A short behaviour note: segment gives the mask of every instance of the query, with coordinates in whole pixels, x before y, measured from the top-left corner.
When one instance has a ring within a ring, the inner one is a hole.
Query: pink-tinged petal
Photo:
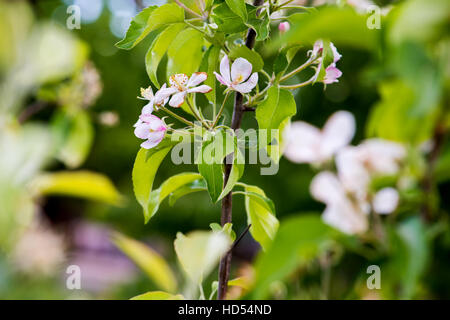
[[[374,211],[380,214],[388,214],[393,212],[397,208],[399,200],[399,195],[396,189],[389,187],[382,189],[376,193],[374,198],[372,202]]]
[[[152,132],[149,137],[147,141],[143,142],[141,145],[141,147],[146,149],[150,149],[156,146],[161,142],[164,137],[165,133],[164,131],[159,131],[155,132]]]
[[[200,86],[188,89],[187,92],[190,93],[196,92],[203,93],[207,93],[213,90],[212,89],[210,86],[206,85],[202,85]]]
[[[314,44],[312,52],[312,56],[316,56],[320,54],[322,52],[323,48],[323,41],[321,40],[317,40]]]
[[[192,75],[187,84],[187,88],[188,86],[189,88],[194,87],[203,82],[207,79],[207,73],[205,72],[197,72],[193,74]]]
[[[218,81],[222,84],[226,86],[230,86],[230,83],[225,80],[221,75],[215,72],[214,73]]]
[[[252,71],[252,64],[247,60],[243,58],[237,58],[233,63],[231,67],[231,81],[236,84],[240,83],[246,80],[250,75]]]
[[[184,92],[180,92],[173,95],[169,102],[169,105],[176,108],[181,106],[184,102],[185,97],[187,93],[186,91],[182,91]]]
[[[150,124],[150,126],[151,130],[156,131],[166,131],[167,129],[166,125],[165,125],[164,121],[159,118],[155,116],[149,124]]]
[[[147,123],[143,123],[137,126],[136,127],[134,131],[135,136],[141,139],[146,139],[149,137],[150,131],[150,125]]]
[[[179,91],[175,88],[171,87],[167,88],[165,83],[161,88],[160,90],[159,90],[155,93],[154,104],[159,105],[165,104],[170,96]]]
[[[143,113],[141,114],[151,114],[153,111],[154,110],[153,101],[150,101],[148,104],[143,107],[141,112]]]
[[[346,198],[345,192],[341,184],[336,175],[328,171],[323,171],[316,175],[313,179],[310,185],[310,191],[312,196],[317,200],[327,204],[337,204],[340,202],[345,200]]]
[[[342,72],[337,68],[336,68],[334,63],[332,64],[326,68],[326,74],[323,80],[324,83],[326,84],[330,84],[338,81],[337,79],[342,76]]]
[[[258,73],[254,72],[256,73],[253,73],[249,80],[246,81],[246,82],[235,85],[231,85],[234,90],[244,94],[247,93],[251,92],[256,85],[257,85],[258,79]]]
[[[330,42],[330,47],[332,51],[333,55],[333,63],[335,63],[340,60],[340,59],[342,56],[337,50],[337,49],[334,45],[334,44]]]
[[[295,163],[319,163],[322,159],[319,153],[319,147],[321,139],[321,133],[319,129],[305,122],[299,121],[293,123],[284,131],[285,147],[284,154],[286,158]]]
[[[143,123],[142,120],[138,119],[137,122],[132,126],[135,127],[136,127]]]
[[[324,156],[330,157],[336,153],[340,149],[350,143],[355,133],[355,120],[353,116],[350,112],[344,111],[338,111],[331,116],[327,121],[322,131],[322,138],[321,151]]]
[[[284,33],[288,31],[289,31],[290,27],[290,26],[289,22],[281,22],[278,26],[278,28],[280,32],[280,33]]]
[[[230,67],[229,60],[227,55],[225,55],[222,59],[220,65],[220,73],[221,75],[224,80],[225,84],[231,82],[230,71]]]

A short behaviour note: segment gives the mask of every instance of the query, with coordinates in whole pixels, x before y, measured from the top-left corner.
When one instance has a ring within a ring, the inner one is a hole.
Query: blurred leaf
[[[67,112],[61,113],[56,116],[53,124],[54,128],[61,135],[61,144],[62,144],[57,157],[70,168],[75,168],[81,165],[85,160],[88,155],[91,148],[94,136],[94,129],[92,125],[91,120],[87,112],[79,110],[74,114],[70,114]]]
[[[438,183],[441,183],[450,180],[450,149],[448,148],[444,150],[443,150],[435,166],[433,175]]]
[[[184,196],[191,193],[202,191],[207,191],[205,180],[202,178],[203,179],[196,180],[179,188],[171,193],[169,197],[169,206],[173,206],[176,201],[183,196]]]
[[[449,22],[450,2],[447,0],[430,0],[426,1],[420,0],[413,0],[404,2],[393,8],[389,15],[390,23],[388,34],[388,39],[393,43],[397,44],[404,41],[413,41],[428,42],[440,40],[443,34],[449,27]]]
[[[241,18],[244,22],[247,21],[248,16],[247,14],[246,5],[244,0],[225,0],[226,3],[231,10],[233,12]]]
[[[256,109],[256,118],[260,130],[267,130],[268,132],[267,136],[270,137],[270,130],[280,130],[283,122],[295,115],[297,110],[296,104],[293,96],[291,92],[287,90],[278,88],[277,86],[272,86],[268,91],[267,97]],[[268,141],[269,144],[272,141]]]
[[[378,45],[379,29],[369,29],[366,24],[366,17],[357,13],[351,8],[347,7],[341,8],[334,6],[324,6],[313,12],[307,14],[303,13],[290,16],[291,27],[289,31],[273,42],[270,46],[273,50],[277,49],[282,45],[313,43],[319,39],[329,40],[338,46],[349,46],[371,50],[377,48]]]
[[[251,293],[251,299],[266,299],[272,283],[286,278],[299,267],[319,255],[319,253],[327,248],[327,244],[331,238],[331,228],[324,224],[319,215],[311,214],[301,214],[283,220],[275,238],[272,244],[265,252],[261,252],[256,260],[255,269],[255,285]]]
[[[273,202],[268,198],[266,196],[263,190],[256,186],[245,185],[245,204],[247,215],[247,223],[251,225],[250,232],[255,240],[260,243],[263,249],[266,250],[274,238],[277,232],[279,226],[279,222],[275,216],[275,208]]]
[[[177,256],[183,269],[189,278],[193,283],[200,284],[203,280],[213,269],[219,261],[223,254],[225,254],[231,245],[231,239],[222,232],[195,231],[184,235],[182,233],[178,233],[174,243]]]
[[[175,292],[177,288],[177,283],[176,278],[166,261],[155,251],[148,246],[142,243],[127,237],[117,232],[113,237],[113,241],[118,248],[126,254],[129,258],[135,262],[137,266],[143,270],[148,276],[154,282],[161,288],[169,292]]]
[[[180,188],[185,186],[193,182],[202,178],[201,174],[195,173],[191,173],[187,172],[172,176],[165,181],[161,185],[158,189],[151,191],[150,195],[148,199],[148,209],[145,214],[145,224],[149,221],[157,211],[162,201],[173,192]]]
[[[241,288],[247,290],[250,288],[251,283],[251,279],[248,277],[242,276],[244,277],[239,277],[228,281],[228,286],[236,286]]]
[[[222,232],[229,236],[231,240],[231,241],[235,241],[236,237],[236,235],[234,231],[232,229],[232,223],[226,223],[223,227],[219,224],[217,223],[211,223],[210,226],[211,230],[217,232]]]
[[[35,178],[32,183],[32,188],[37,195],[57,195],[79,197],[87,199],[100,201],[116,205],[120,203],[121,199],[121,196],[109,179],[104,175],[87,171],[62,171],[62,172],[43,174]]]
[[[244,45],[236,45],[231,48],[231,49],[228,55],[230,59],[234,60],[240,57],[244,58],[249,61],[252,65],[253,66],[252,71],[252,72],[256,72],[260,71],[263,67],[264,66],[264,62],[261,56],[255,51],[251,49]]]
[[[156,172],[165,157],[171,149],[170,146],[159,149],[152,149],[148,150],[141,148],[137,154],[134,164],[132,176],[134,192],[137,200],[143,208],[145,221],[147,221],[149,216],[148,209],[148,202]]]
[[[157,70],[160,62],[164,55],[165,55],[168,48],[172,43],[172,42],[178,34],[185,26],[183,23],[176,23],[169,26],[156,37],[147,52],[145,60],[147,73],[149,75],[150,79],[156,87],[160,87],[157,77]]]
[[[418,288],[418,283],[429,261],[430,249],[425,226],[420,217],[416,216],[405,221],[398,225],[395,230],[391,230],[390,237],[390,242],[393,246],[391,254],[391,259],[388,263],[388,270],[389,283],[393,295],[402,299],[412,299]]]
[[[174,295],[166,292],[160,291],[151,291],[153,292],[148,292],[134,297],[129,300],[184,300],[184,297],[180,294]]]
[[[171,24],[184,21],[184,10],[176,4],[166,4],[159,7],[155,6],[151,6],[146,8],[134,17],[124,39],[115,44],[118,48],[127,50],[131,49],[141,41],[152,31]]]
[[[168,76],[178,73],[184,73],[189,76],[193,73],[197,71],[200,65],[202,57],[202,49],[204,41],[202,33],[194,29],[191,28],[180,31],[169,47],[167,54],[168,58],[167,75]]]

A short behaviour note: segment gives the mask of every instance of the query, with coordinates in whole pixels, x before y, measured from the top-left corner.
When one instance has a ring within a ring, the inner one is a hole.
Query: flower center
[[[241,83],[244,79],[243,75],[241,74],[239,74],[233,82],[234,85]]]

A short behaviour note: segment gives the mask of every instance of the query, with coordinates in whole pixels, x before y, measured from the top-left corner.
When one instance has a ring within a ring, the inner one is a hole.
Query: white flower
[[[394,211],[397,207],[399,200],[399,195],[396,189],[389,187],[382,189],[376,193],[372,201],[374,211],[380,214],[388,214]]]
[[[355,132],[355,121],[353,115],[346,111],[338,111],[331,116],[327,121],[323,129],[321,130],[305,122],[301,121],[294,122],[285,130],[284,134],[286,141],[285,156],[293,162],[300,163],[305,163],[320,164],[330,160],[332,156],[351,141]]]
[[[166,84],[165,84],[159,89],[154,96],[151,86],[150,85],[147,89],[141,88],[141,97],[137,97],[140,99],[146,100],[150,101],[143,108],[141,113],[145,115],[151,115],[154,110],[154,106],[160,106],[166,104],[168,100],[168,97],[161,93],[164,93],[166,89],[167,91]]]
[[[147,140],[141,144],[141,148],[150,149],[154,147],[160,143],[163,139],[167,130],[167,126],[165,125],[164,121],[156,116],[152,115],[141,115],[139,119],[134,126],[135,128],[134,133],[136,137]]]
[[[161,92],[161,96],[166,98],[173,95],[168,104],[173,107],[180,107],[184,102],[185,98],[188,93],[194,93],[196,92],[205,93],[209,92],[213,89],[207,85],[196,86],[203,82],[207,79],[207,73],[203,72],[195,72],[190,78],[185,74],[178,74],[172,75],[169,79],[170,87],[166,89]]]
[[[230,71],[230,66],[228,57],[225,55],[222,59],[220,65],[220,74],[214,72],[215,75],[218,81],[232,90],[239,92],[243,94],[251,92],[257,84],[258,80],[258,73],[256,72],[252,74],[252,64],[244,58],[237,58],[233,63],[231,67],[231,74]]]

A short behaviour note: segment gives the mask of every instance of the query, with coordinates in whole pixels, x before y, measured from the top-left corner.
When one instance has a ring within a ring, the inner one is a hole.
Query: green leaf
[[[205,180],[202,178],[203,179],[196,180],[179,188],[171,193],[169,197],[169,206],[173,206],[178,199],[188,194],[201,191],[207,191]]]
[[[57,157],[60,160],[70,168],[75,168],[81,165],[87,157],[92,145],[94,134],[94,130],[89,115],[84,111],[79,111],[74,114],[69,114],[65,112],[58,113],[53,121],[53,128],[59,139],[60,146]]]
[[[295,14],[290,17],[291,26],[290,30],[269,46],[275,51],[282,45],[313,43],[318,39],[331,40],[336,46],[344,45],[371,50],[378,48],[379,33],[379,29],[369,29],[366,24],[366,17],[357,13],[351,8],[347,7],[341,8],[333,6],[325,6],[314,12],[307,14]]]
[[[171,146],[159,149],[152,149],[148,150],[141,148],[136,157],[133,169],[132,176],[134,192],[137,200],[144,209],[144,217],[147,222],[149,214],[148,211],[148,203],[155,175],[161,163],[171,149]]]
[[[388,289],[392,290],[392,295],[401,299],[412,299],[417,291],[418,287],[418,282],[426,269],[430,256],[430,247],[425,226],[419,217],[416,216],[405,221],[398,225],[395,230],[391,230],[390,237],[390,242],[393,246],[391,254],[391,259],[388,263],[387,276],[390,281]],[[384,288],[382,283],[382,290]]]
[[[245,1],[243,0],[225,0],[226,3],[231,10],[233,12],[237,15],[245,22],[246,22],[248,18]]]
[[[219,261],[222,256],[227,252],[231,245],[231,240],[224,232],[204,231],[193,231],[184,236],[182,233],[178,233],[175,241],[174,242],[175,250],[180,263],[187,276],[193,283],[200,284],[207,275],[212,271]]]
[[[162,201],[173,192],[180,188],[185,186],[197,180],[202,178],[201,174],[188,172],[175,175],[169,178],[157,189],[152,191],[148,199],[148,208],[145,217],[145,222],[146,224],[157,211]]]
[[[145,58],[146,70],[148,75],[155,86],[160,87],[157,77],[157,70],[160,62],[164,55],[165,55],[168,48],[178,34],[185,26],[183,23],[176,23],[169,26],[157,36],[151,45],[148,50]]]
[[[161,288],[169,292],[174,292],[177,288],[177,283],[176,278],[166,261],[155,251],[146,245],[142,243],[127,237],[121,234],[117,233],[113,236],[113,241],[117,247],[136,263],[136,265],[144,271],[152,281],[153,281]]]
[[[280,130],[285,120],[291,118],[296,112],[296,106],[294,98],[291,92],[284,89],[280,89],[275,85],[268,90],[267,98],[256,108],[256,113],[255,115],[258,123],[259,129],[264,129],[269,131],[273,129]],[[269,138],[270,134],[267,135]]]
[[[257,52],[252,49],[249,49],[247,46],[243,45],[236,45],[231,48],[231,49],[228,55],[230,59],[234,60],[240,57],[244,58],[249,61],[252,65],[253,67],[252,72],[256,72],[260,71],[263,67],[264,66],[264,62],[262,58]]]
[[[126,34],[125,38],[118,42],[116,46],[120,48],[129,50],[135,46],[147,36],[152,31],[167,25],[184,21],[184,10],[176,4],[166,4],[159,7],[153,6],[146,8],[134,17]]]
[[[122,198],[120,194],[109,179],[105,176],[100,174],[87,171],[62,171],[62,172],[43,174],[35,178],[32,183],[32,188],[33,192],[39,195],[55,195],[79,197],[91,200],[101,201],[110,204],[120,204]]]
[[[252,28],[256,33],[256,41],[261,41],[265,40],[269,37],[270,31],[270,20],[266,11],[265,11],[257,17],[258,8],[253,6],[247,5],[248,15],[248,20],[246,23],[247,26]]]
[[[152,291],[134,297],[129,300],[184,300],[184,299],[183,295],[179,294],[175,295],[165,292],[161,291]]]
[[[250,232],[255,240],[258,241],[264,250],[266,249],[274,238],[280,224],[275,216],[275,208],[272,201],[267,198],[263,190],[255,186],[245,185],[245,204],[247,215],[248,224],[251,224]]]
[[[209,194],[213,203],[217,202],[222,192],[224,180],[223,179],[223,160],[225,156],[233,152],[236,146],[235,137],[222,130],[214,132],[214,134],[211,141],[207,141],[203,143],[202,147],[197,159],[199,173],[202,175],[205,180]]]
[[[180,32],[172,42],[167,53],[168,58],[167,73],[168,76],[178,73],[184,73],[189,76],[198,70],[202,57],[202,49],[204,41],[202,33],[194,29],[189,28]]]
[[[233,163],[229,177],[226,184],[221,193],[219,196],[218,201],[222,199],[224,197],[230,192],[231,192],[236,184],[242,176],[244,172],[245,165],[245,161],[244,157],[236,145],[236,147],[234,153]]]
[[[284,279],[294,272],[297,268],[303,265],[315,257],[321,252],[327,249],[333,231],[321,221],[320,215],[310,214],[303,214],[291,217],[282,221],[280,228],[272,244],[265,252],[261,252],[256,261],[255,266],[255,286],[252,291],[251,299],[266,299],[271,285],[273,283]]]
[[[248,28],[244,23],[242,19],[232,11],[230,9],[226,3],[222,3],[215,7],[213,11],[212,17],[214,21],[218,26],[217,30],[225,33],[230,34],[242,32],[248,29]]]
[[[205,94],[209,101],[216,105],[216,95],[217,97],[216,88],[216,79],[214,73],[214,71],[218,70],[219,60],[219,56],[221,48],[219,46],[211,45],[208,49],[203,56],[201,65],[200,70],[208,73],[208,78],[204,83],[212,88],[212,91]]]

